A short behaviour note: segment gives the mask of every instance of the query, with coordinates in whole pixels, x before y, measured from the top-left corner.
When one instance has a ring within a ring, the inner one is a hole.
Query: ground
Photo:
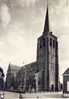
[[[22,98],[20,98],[21,99],[47,99],[45,98],[49,99],[51,98],[58,99],[56,98],[64,99],[63,95],[62,97],[62,92],[56,93],[48,93],[44,92],[46,93],[40,92],[42,93],[34,93],[28,94],[30,93],[22,94],[21,93]],[[4,92],[4,99],[18,99],[20,95],[19,93],[8,92]]]

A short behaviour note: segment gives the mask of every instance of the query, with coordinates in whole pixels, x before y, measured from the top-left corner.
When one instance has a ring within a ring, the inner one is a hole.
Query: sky
[[[19,66],[21,66],[28,63],[35,61],[36,61],[37,51],[37,38],[42,34],[44,26],[46,11],[47,5],[47,1],[45,0],[0,0],[0,66],[3,68],[5,73],[6,73],[8,66],[9,63],[15,64]],[[67,0],[48,0],[49,14],[49,21],[50,31],[52,31],[54,35],[55,35],[58,37],[59,49],[59,63],[60,77],[62,80],[62,74],[69,66],[69,54],[68,56],[69,50],[69,15],[69,1]]]

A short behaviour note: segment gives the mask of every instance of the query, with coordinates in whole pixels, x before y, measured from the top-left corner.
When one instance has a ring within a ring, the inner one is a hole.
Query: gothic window
[[[55,41],[53,39],[53,48],[55,48]]]
[[[58,44],[56,40],[56,49],[58,46]]]
[[[43,38],[40,43],[40,48],[46,47],[45,46],[45,39]]]
[[[52,46],[52,38],[50,38],[50,46]]]
[[[42,43],[40,43],[40,48],[42,48]]]
[[[46,41],[48,45],[48,37],[46,40]]]
[[[45,47],[45,39],[43,39],[43,47]]]
[[[40,41],[40,48],[42,48],[42,38]]]

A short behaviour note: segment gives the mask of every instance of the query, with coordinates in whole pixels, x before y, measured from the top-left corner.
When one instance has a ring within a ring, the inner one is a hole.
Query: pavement
[[[53,92],[47,92],[33,93],[29,93],[21,94],[21,98],[19,98],[20,96],[20,94],[19,93],[9,92],[4,92],[4,99],[48,99],[54,98],[55,99],[59,98],[60,99],[64,99],[66,97],[63,97],[63,93],[61,92],[55,92],[57,93]],[[68,99],[69,99],[69,98],[68,97]]]
[[[28,99],[32,98],[33,99],[33,98],[38,99],[42,99],[46,98],[44,99],[48,98],[46,99],[51,98],[63,98],[63,96],[62,92],[57,92],[59,93],[55,92],[57,93],[53,92],[41,92],[39,93],[32,93],[28,94],[30,93],[22,94],[23,99],[24,98],[28,98],[26,99],[30,98]]]

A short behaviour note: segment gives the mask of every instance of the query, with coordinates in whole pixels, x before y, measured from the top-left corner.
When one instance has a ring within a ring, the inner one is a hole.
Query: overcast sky
[[[22,66],[24,64],[31,63],[29,62],[36,61],[37,42],[37,38],[42,34],[44,25],[44,21],[46,10],[46,0],[0,0],[0,66],[4,68],[4,70],[5,74],[9,63],[17,64],[18,65]],[[51,31],[58,37],[59,47],[59,64],[60,74],[62,77],[62,74],[67,67],[69,67],[69,32],[69,4],[68,0],[48,0],[49,12],[49,17],[50,31]]]

